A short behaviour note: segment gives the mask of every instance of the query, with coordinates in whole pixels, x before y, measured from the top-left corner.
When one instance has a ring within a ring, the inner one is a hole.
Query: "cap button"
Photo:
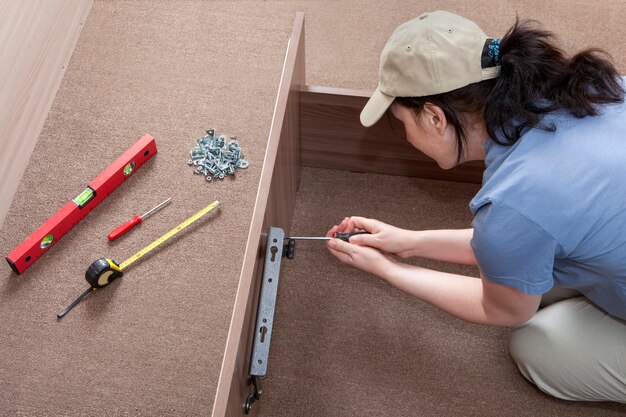
[[[425,13],[423,14],[417,18],[420,20],[422,20],[428,17],[428,13]]]

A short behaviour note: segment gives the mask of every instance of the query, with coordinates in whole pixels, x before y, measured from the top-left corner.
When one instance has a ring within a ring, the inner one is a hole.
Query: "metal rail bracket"
[[[244,410],[247,415],[250,411],[252,403],[260,399],[261,391],[259,379],[266,375],[276,302],[279,280],[280,267],[283,256],[292,259],[295,252],[295,241],[285,243],[285,234],[282,228],[270,227],[268,231],[263,273],[258,306],[254,339],[249,372],[253,386],[253,390],[246,400]]]

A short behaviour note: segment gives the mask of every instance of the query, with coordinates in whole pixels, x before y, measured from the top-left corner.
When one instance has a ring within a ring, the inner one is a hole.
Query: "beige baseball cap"
[[[497,77],[500,73],[500,66],[482,68],[481,59],[485,42],[489,39],[476,23],[458,15],[444,11],[433,11],[422,15],[399,26],[391,35],[381,54],[379,71],[380,79],[378,86],[362,111],[360,117],[361,122],[366,128],[376,123],[390,106],[396,97],[418,97],[438,94],[454,90],[470,84]]]

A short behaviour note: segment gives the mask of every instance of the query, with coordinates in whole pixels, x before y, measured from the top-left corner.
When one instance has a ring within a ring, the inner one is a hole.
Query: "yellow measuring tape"
[[[207,206],[184,221],[159,238],[140,250],[129,258],[122,262],[119,266],[120,270],[124,269],[175,235],[196,221],[209,212],[216,208],[220,205],[219,201],[214,201]]]

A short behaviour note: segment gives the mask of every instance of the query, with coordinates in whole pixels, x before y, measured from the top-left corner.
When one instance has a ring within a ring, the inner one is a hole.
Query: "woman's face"
[[[450,169],[457,165],[457,155],[456,134],[453,126],[447,122],[442,110],[438,107],[430,103],[426,103],[420,112],[416,113],[413,109],[407,107],[395,101],[391,107],[391,111],[394,116],[404,124],[407,140],[410,144],[434,160],[443,169]]]

